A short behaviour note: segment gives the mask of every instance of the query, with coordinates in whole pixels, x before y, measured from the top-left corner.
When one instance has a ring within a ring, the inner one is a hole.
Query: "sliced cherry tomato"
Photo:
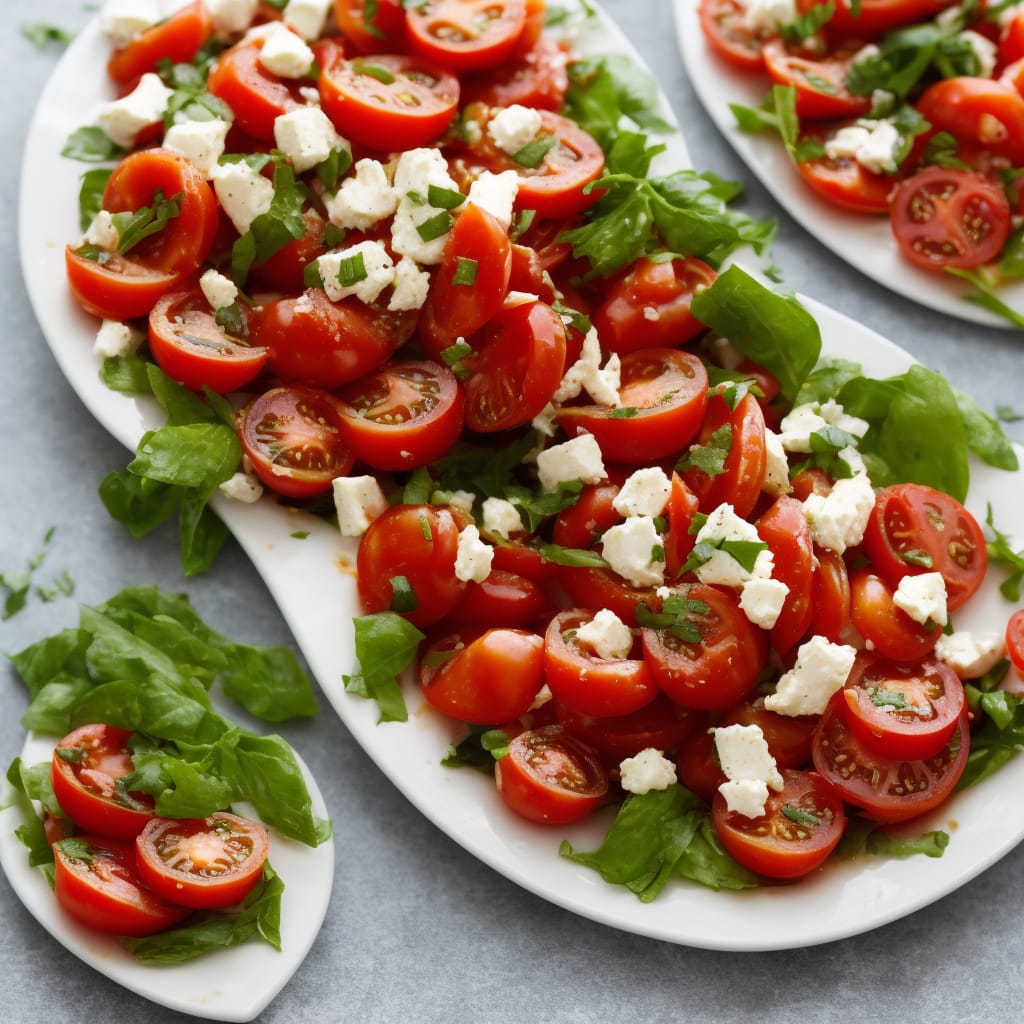
[[[694,258],[657,262],[642,256],[610,290],[592,317],[603,347],[613,352],[624,353],[643,348],[670,347],[684,344],[706,328],[691,313],[690,305],[695,292],[710,285],[717,276],[714,270],[704,262]]]
[[[115,254],[101,257],[102,262],[88,258],[69,245],[65,248],[65,266],[69,287],[76,302],[88,313],[101,318],[128,320],[146,316],[160,297],[179,283],[182,275],[154,270],[132,260]]]
[[[340,30],[357,51],[364,53],[389,53],[400,52],[404,47],[406,24],[405,12],[402,0],[376,0],[371,4],[363,0],[334,0],[335,17]]]
[[[822,120],[859,117],[867,114],[871,108],[871,97],[852,94],[846,87],[845,83],[859,45],[840,45],[824,57],[803,47],[794,47],[776,37],[765,42],[762,48],[762,55],[767,72],[775,83],[795,88],[796,113],[801,119]]]
[[[518,718],[529,710],[543,682],[543,639],[534,633],[512,628],[475,629],[469,628],[448,633],[429,646],[420,661],[419,682],[426,700],[436,708],[452,718],[474,724],[495,724]]]
[[[613,466],[608,471],[608,479],[584,487],[575,503],[563,510],[556,516],[552,529],[552,540],[561,547],[586,549],[593,547],[604,532],[624,520],[624,516],[612,506],[628,474],[622,468]]]
[[[858,0],[838,0],[828,26],[829,30],[862,39],[874,37],[892,28],[930,19],[944,9],[950,7],[956,0]],[[803,14],[828,0],[798,0],[797,9]]]
[[[561,380],[565,364],[566,343],[564,326],[558,314],[546,303],[535,301],[506,307],[491,318],[484,328],[468,340],[475,353],[463,360],[472,373],[466,382],[466,425],[472,430],[488,433],[506,430],[532,420],[550,401]]]
[[[343,435],[355,456],[377,469],[393,470],[414,469],[433,461],[448,451],[460,435],[463,423],[464,395],[460,384],[448,368],[432,361],[399,360],[392,362],[340,390]]]
[[[321,64],[319,84],[323,108],[342,135],[372,149],[394,151],[411,149],[430,144],[444,132],[455,115],[459,98],[459,82],[453,75],[417,56],[381,53],[364,59],[346,60],[339,50],[329,62]]]
[[[461,625],[525,628],[543,615],[548,608],[548,599],[543,589],[532,579],[522,574],[495,566],[492,561],[492,570],[485,580],[479,583],[472,581],[467,582],[463,598],[450,613],[451,620]],[[494,548],[496,557],[500,548]]]
[[[194,287],[173,291],[161,297],[154,306],[149,317],[149,347],[156,362],[168,376],[193,390],[201,391],[205,386],[222,395],[239,390],[258,376],[267,361],[266,348],[249,346],[245,337],[236,337],[218,324],[214,313],[200,288]],[[244,328],[248,306],[238,304]]]
[[[109,838],[81,835],[54,845],[56,899],[65,912],[87,928],[110,934],[141,937],[164,930],[181,921],[189,912],[187,908],[168,902],[149,891],[141,882],[137,873],[134,844],[126,841]]]
[[[144,73],[157,71],[162,61],[167,60],[172,64],[178,63],[191,64],[196,55],[213,33],[213,21],[205,3],[195,0],[141,33],[125,46],[114,51],[108,61],[107,71],[113,81],[123,87],[132,86]]]
[[[705,721],[705,728],[695,732],[680,746],[677,757],[677,774],[682,785],[709,805],[713,803],[719,786],[727,779],[718,761],[713,734],[707,727]]]
[[[443,66],[460,72],[494,68],[512,56],[518,45],[526,20],[525,0],[427,0],[409,8],[407,14],[408,41],[413,51]]]
[[[849,574],[851,596],[851,621],[860,634],[882,654],[896,661],[906,662],[915,661],[928,655],[933,649],[941,632],[941,626],[935,624],[930,630],[915,621],[893,603],[893,589],[880,577],[865,569],[858,569]]]
[[[864,544],[874,568],[894,588],[905,575],[936,571],[942,575],[946,585],[948,608],[952,611],[962,606],[979,588],[987,571],[988,557],[984,534],[976,519],[952,496],[922,484],[905,483],[891,486],[879,492],[864,537]]]
[[[590,606],[611,609],[624,623],[635,625],[637,609],[642,603],[652,608],[657,601],[654,587],[639,586],[632,584],[611,569],[567,566],[557,566],[557,579],[573,604],[580,607]]]
[[[863,809],[870,817],[883,822],[903,821],[932,810],[949,796],[966,767],[970,745],[970,734],[967,714],[962,715],[949,743],[935,756],[923,760],[892,758],[871,752],[856,737],[848,725],[845,694],[841,690],[831,700],[816,728],[813,744],[813,757],[816,770],[850,803]]]
[[[845,562],[842,557],[829,549],[815,548],[816,569],[814,573],[811,634],[824,636],[833,643],[840,643],[850,623],[851,600],[849,580]]]
[[[1019,610],[1012,615],[1008,621],[1006,629],[1006,645],[1009,658],[1019,676],[1024,677],[1024,610]]]
[[[392,581],[401,576],[416,597],[416,608],[401,614],[420,629],[437,622],[457,606],[463,594],[465,583],[457,578],[454,570],[461,524],[451,509],[425,505],[399,505],[389,509],[372,522],[360,541],[357,557],[357,579],[360,598],[369,613],[392,609],[395,589]]]
[[[751,28],[746,6],[739,0],[700,0],[698,10],[701,28],[705,38],[713,52],[739,70],[757,75],[765,70],[760,50],[764,40]]]
[[[653,677],[663,692],[682,706],[703,710],[725,710],[747,697],[756,685],[758,675],[767,661],[767,645],[764,633],[746,618],[733,594],[702,584],[680,586],[679,591],[690,607],[683,625],[695,631],[697,638],[693,641],[683,639],[670,628],[643,627],[642,632],[644,656]]]
[[[681,452],[701,428],[707,406],[708,374],[701,360],[691,353],[671,348],[646,348],[628,353],[621,360],[620,409],[597,405],[568,405],[558,408],[558,420],[570,437],[582,430],[593,434],[607,459],[632,465],[644,464]]]
[[[753,395],[747,393],[732,410],[720,394],[715,394],[709,401],[697,443],[707,446],[715,432],[728,425],[730,429],[729,453],[725,456],[723,472],[711,477],[697,467],[686,469],[684,480],[699,499],[701,512],[709,513],[723,503],[731,504],[736,514],[742,517],[750,515],[760,495],[766,467],[765,428],[763,412]]]
[[[569,85],[568,71],[569,54],[561,45],[547,38],[542,38],[526,51],[520,50],[513,60],[484,73],[471,73],[461,77],[463,99],[465,103],[478,102],[495,107],[519,105],[556,111],[562,108]],[[525,30],[519,45],[526,36]]]
[[[157,896],[189,908],[202,909],[222,908],[241,902],[259,880],[268,854],[269,840],[267,830],[262,824],[221,810],[201,819],[153,818],[136,839],[137,867],[140,879]]]
[[[782,772],[784,784],[782,792],[770,791],[763,816],[752,818],[728,810],[725,798],[719,792],[712,803],[712,816],[718,835],[726,849],[740,864],[757,873],[771,878],[790,879],[806,875],[820,866],[838,844],[845,829],[846,818],[842,801],[818,773],[788,769]]]
[[[557,575],[557,566],[543,557],[538,549],[528,544],[514,540],[495,545],[491,569],[511,572],[538,583],[550,580]]]
[[[569,609],[558,614],[550,622],[544,639],[544,678],[555,698],[578,714],[604,717],[631,714],[655,699],[659,692],[643,659],[629,657],[607,660],[598,656],[578,639],[577,630],[594,618],[594,612],[586,609]]]
[[[722,727],[735,724],[759,726],[769,750],[779,768],[799,768],[809,765],[811,761],[811,744],[816,721],[814,716],[793,717],[779,714],[764,708],[764,697],[757,697],[751,701],[745,701],[724,714],[719,723]]]
[[[498,761],[495,768],[496,785],[503,800],[514,812],[531,821],[549,825],[567,824],[584,818],[604,802],[608,788],[608,778],[594,751],[559,725],[551,725],[521,733],[512,740],[507,754]]]
[[[895,183],[891,175],[873,173],[852,157],[830,157],[823,155],[816,158],[797,162],[796,168],[805,184],[830,204],[858,213],[869,214],[880,214],[889,212],[889,198]],[[824,142],[827,131],[812,128],[800,134],[802,139]],[[835,125],[836,130],[844,125]]]
[[[1012,85],[989,78],[963,76],[943,79],[928,87],[916,103],[917,108],[933,130],[949,132],[958,140],[982,144],[994,154],[1006,157],[1014,167],[1024,163],[1024,98]]]
[[[673,470],[671,477],[672,488],[668,505],[665,512],[668,522],[668,529],[664,537],[664,545],[666,564],[666,577],[672,579],[677,577],[695,545],[695,532],[691,532],[691,527],[699,509],[699,501],[679,474]]]
[[[972,171],[931,166],[900,182],[892,196],[890,212],[893,232],[902,253],[914,264],[925,269],[941,270],[947,267],[972,268],[993,260],[1003,248],[1010,231],[1010,208],[1003,189],[987,178]],[[1024,131],[1024,98],[1019,97],[1022,107],[1021,131]]]
[[[843,690],[847,705],[845,715],[847,726],[864,746],[892,758],[922,759],[935,756],[946,746],[957,726],[965,705],[964,687],[951,668],[936,660],[900,665],[877,654],[860,654],[857,659]]]
[[[341,430],[341,410],[338,400],[327,391],[299,386],[283,386],[266,391],[248,404],[240,414],[239,436],[245,453],[251,462],[253,471],[264,485],[279,494],[295,498],[305,498],[327,491],[335,477],[347,475],[355,461]]]
[[[395,312],[366,304],[353,295],[333,303],[321,289],[313,288],[296,297],[287,297],[264,303],[251,317],[251,341],[268,349],[270,367],[283,379],[317,387],[334,388],[355,380],[378,368],[410,337],[415,325],[415,311]]]
[[[131,839],[137,835],[153,815],[153,798],[147,794],[128,792],[117,782],[135,771],[128,742],[132,734],[129,730],[99,723],[84,725],[72,731],[55,747],[51,763],[51,775],[54,795],[63,812],[84,832],[116,839]]]
[[[512,258],[508,232],[495,217],[474,203],[467,203],[461,211],[446,240],[442,262],[432,281],[426,302],[421,310],[418,333],[425,350],[431,358],[440,359],[441,353],[460,337],[465,338],[481,329],[502,307],[509,286]]]
[[[755,525],[759,536],[769,547],[774,556],[773,577],[789,587],[780,615],[771,631],[771,644],[776,653],[783,655],[792,649],[805,635],[810,625],[813,611],[812,581],[814,569],[813,546],[802,503],[783,494],[756,521]]]

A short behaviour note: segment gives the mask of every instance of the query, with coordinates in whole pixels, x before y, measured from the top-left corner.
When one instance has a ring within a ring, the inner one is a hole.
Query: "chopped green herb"
[[[185,193],[178,193],[169,199],[165,199],[162,190],[157,189],[153,197],[152,206],[145,206],[133,212],[116,213],[111,216],[119,237],[118,251],[121,255],[125,255],[146,238],[158,233],[164,229],[169,221],[180,214],[180,205]]]
[[[431,184],[428,187],[427,200],[431,206],[439,209],[450,210],[457,208],[465,202],[466,197],[459,191]]]
[[[446,234],[451,228],[454,223],[454,218],[449,212],[443,211],[416,225],[417,233],[424,242],[430,242]]]
[[[822,824],[823,820],[822,816],[790,804],[784,804],[780,809],[782,814],[788,819],[796,824],[803,825],[809,827],[814,827]]]
[[[78,128],[70,135],[61,151],[62,156],[84,162],[104,162],[118,159],[126,154],[127,150],[115,144],[100,127],[93,125]]]
[[[348,256],[342,257],[339,261],[339,269],[337,275],[337,281],[344,287],[350,287],[366,279],[368,275],[365,265],[364,253],[357,251]]]
[[[558,139],[552,136],[543,136],[535,139],[528,143],[512,155],[512,159],[521,166],[531,169],[539,167],[549,152],[558,145]]]
[[[392,590],[391,610],[400,613],[415,612],[419,606],[417,596],[408,579],[402,574],[389,579]]]
[[[457,285],[471,286],[475,284],[477,278],[479,266],[477,260],[461,256],[457,258],[457,265],[454,273],[452,277],[452,284]]]
[[[23,23],[20,27],[23,36],[42,50],[52,43],[61,46],[67,46],[74,38],[74,32],[55,26],[42,23]]]
[[[370,63],[365,61],[358,60],[352,62],[351,68],[354,73],[371,77],[384,84],[393,84],[396,80],[396,76],[387,68],[383,66]]]

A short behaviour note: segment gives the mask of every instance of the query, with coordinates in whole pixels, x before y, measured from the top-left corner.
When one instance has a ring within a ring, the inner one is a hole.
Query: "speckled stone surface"
[[[682,1020],[801,1022],[882,1018],[903,1022],[995,1022],[1015,1020],[1024,991],[1019,952],[1024,896],[1024,852],[1017,850],[961,890],[912,916],[863,936],[799,951],[743,955],[694,950],[629,935],[575,916],[527,893],[471,857],[419,814],[376,769],[324,704],[319,721],[282,729],[312,766],[336,825],[337,876],[326,923],[306,962],[259,1020],[374,1022],[622,1022]],[[0,66],[4,112],[0,127],[9,170],[0,188],[2,349],[0,436],[5,440],[0,489],[0,568],[18,568],[55,526],[45,569],[67,569],[77,585],[75,598],[45,605],[37,601],[0,627],[0,651],[11,652],[76,620],[77,602],[100,602],[127,584],[150,582],[170,590],[186,588],[202,615],[224,633],[256,641],[290,643],[290,634],[260,579],[233,542],[207,577],[186,581],[180,575],[175,532],[167,529],[137,544],[108,518],[95,493],[103,473],[125,461],[125,451],[95,424],[63,379],[40,334],[22,287],[16,248],[17,168],[34,101],[58,57],[58,50],[37,51],[18,31],[27,19],[77,29],[92,15],[79,0],[0,4],[7,56]],[[905,303],[847,267],[778,210],[760,187],[751,183],[747,207],[756,215],[780,215],[777,256],[790,284],[874,328],[952,378],[990,410],[998,404],[1023,406],[1021,335],[969,325]],[[4,1019],[15,1024],[50,1024],[53,1020],[169,1022],[188,1019],[121,989],[68,954],[23,909],[5,880],[0,880],[0,986]],[[729,177],[750,177],[698,106],[677,56],[670,0],[607,0],[606,6],[643,54],[672,102],[699,166]],[[0,760],[5,766],[20,748],[24,691],[11,669],[0,666]]]

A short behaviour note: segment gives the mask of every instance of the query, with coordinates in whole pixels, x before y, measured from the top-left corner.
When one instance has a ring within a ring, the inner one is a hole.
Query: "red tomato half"
[[[567,824],[584,818],[603,803],[608,791],[608,778],[594,751],[558,724],[523,732],[511,741],[508,752],[495,766],[496,785],[503,800],[514,812],[531,821],[552,825]]]
[[[153,818],[136,839],[137,866],[140,879],[156,895],[189,908],[206,909],[227,907],[240,902],[259,881],[268,852],[269,839],[266,828],[257,822],[220,810],[202,819]]]
[[[465,103],[480,102],[488,106],[505,107],[518,104],[530,107],[557,111],[562,107],[569,85],[567,69],[569,58],[567,51],[557,43],[542,37],[535,45],[503,65],[488,72],[461,75],[463,99]]]
[[[796,169],[805,183],[816,193],[831,204],[855,213],[870,214],[880,214],[889,212],[889,197],[895,184],[891,175],[872,173],[852,157],[831,158],[823,155],[814,159],[796,163]],[[802,134],[802,138],[823,140],[826,133],[813,130]]]
[[[790,879],[805,875],[818,868],[838,844],[845,828],[846,819],[842,801],[817,773],[788,769],[783,771],[784,789],[779,793],[770,790],[764,814],[753,819],[729,810],[721,793],[716,794],[712,806],[712,816],[718,834],[727,851],[741,864],[751,870],[771,878]]]
[[[745,6],[740,0],[700,0],[698,10],[701,28],[707,42],[714,53],[728,62],[736,69],[753,74],[762,73],[765,67],[760,53],[763,40],[750,26]]]
[[[170,903],[152,893],[142,884],[137,873],[134,844],[120,840],[83,835],[54,845],[55,892],[59,905],[76,921],[93,930],[111,934],[141,937],[161,931],[181,921],[189,912],[187,908]]]
[[[360,53],[397,52],[402,50],[405,36],[406,20],[402,0],[376,0],[371,4],[363,0],[334,0],[335,16],[339,29]]]
[[[789,589],[777,622],[771,631],[772,648],[781,656],[791,650],[807,633],[812,617],[812,584],[814,567],[813,548],[809,528],[800,502],[788,496],[780,496],[757,520],[755,525],[761,539],[767,543],[774,556],[773,577],[787,585]]]
[[[885,580],[866,569],[857,569],[849,574],[851,601],[851,621],[863,637],[881,654],[896,661],[911,662],[927,656],[933,649],[943,628],[936,624],[930,629],[912,619],[893,602],[893,590]]]
[[[470,71],[496,67],[512,56],[525,26],[526,10],[524,0],[425,0],[425,2],[410,6],[407,13],[408,40],[412,50],[442,66],[458,71]]]
[[[892,28],[932,18],[942,10],[952,5],[955,0],[858,0],[837,0],[834,13],[828,24],[829,30],[862,39],[874,37]],[[798,0],[797,9],[803,14],[827,0]]]
[[[213,22],[205,3],[195,0],[141,33],[123,47],[114,51],[107,64],[107,71],[113,81],[123,87],[130,87],[146,72],[156,72],[162,61],[190,64],[213,33]]]
[[[153,798],[147,794],[127,792],[117,784],[120,779],[133,773],[134,767],[128,743],[131,731],[99,723],[84,725],[72,731],[55,747],[51,763],[51,775],[55,798],[63,811],[80,829],[88,833],[118,839],[133,839],[153,816]]]
[[[1024,679],[1024,608],[1014,613],[1008,621],[1005,635],[1007,652],[1012,664],[1019,675]]]
[[[796,113],[801,119],[820,120],[861,117],[871,109],[871,97],[851,94],[844,84],[859,46],[843,46],[824,57],[817,57],[804,48],[788,46],[779,36],[764,43],[762,54],[766,70],[775,83],[794,87],[796,92]]]

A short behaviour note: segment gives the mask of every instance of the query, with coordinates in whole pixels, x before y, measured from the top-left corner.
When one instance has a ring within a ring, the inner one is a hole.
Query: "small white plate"
[[[843,210],[827,202],[806,186],[776,135],[770,132],[751,134],[740,131],[729,106],[732,102],[751,107],[760,106],[772,85],[767,75],[748,75],[732,70],[712,53],[705,41],[697,16],[698,0],[674,0],[677,41],[690,82],[710,118],[768,191],[791,216],[824,245],[861,272],[900,295],[956,318],[1017,331],[1013,324],[962,298],[971,288],[947,274],[926,271],[913,266],[898,252],[887,216],[860,215]],[[1010,307],[1024,311],[1024,281],[1001,286],[999,296]]]
[[[313,849],[271,830],[269,861],[285,885],[281,908],[281,953],[258,938],[169,967],[141,965],[114,938],[88,930],[64,914],[41,871],[28,865],[28,851],[13,832],[25,820],[17,805],[0,811],[0,863],[12,887],[27,909],[54,938],[91,967],[141,996],[174,1010],[213,1020],[242,1022],[254,1019],[291,978],[317,937],[329,903],[334,871],[333,839]],[[20,756],[27,766],[50,760],[56,739],[30,733]],[[323,799],[306,765],[299,760],[317,817],[328,817]],[[235,807],[241,815],[256,818],[255,809],[245,803]]]

